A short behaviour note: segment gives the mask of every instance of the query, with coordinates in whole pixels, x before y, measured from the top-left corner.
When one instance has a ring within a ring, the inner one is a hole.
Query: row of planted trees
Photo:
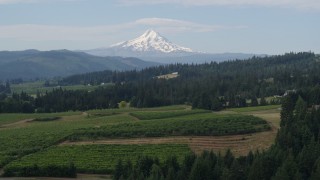
[[[104,88],[100,88],[90,92],[78,90],[79,91],[67,90],[60,88],[41,94],[39,93],[34,97],[23,92],[19,93],[13,93],[10,97],[4,94],[0,94],[0,112],[5,113],[35,113],[33,112],[43,113],[71,111],[83,111],[93,109],[99,109],[118,108],[120,106],[127,106],[124,102],[130,102],[130,106],[139,108],[146,107],[155,107],[180,104],[191,104],[193,108],[205,109],[218,111],[224,108],[253,106],[270,104],[262,97],[259,104],[257,98],[251,99],[251,103],[247,103],[246,99],[240,96],[234,95],[226,97],[217,97],[207,93],[203,93],[199,95],[195,95],[194,98],[185,99],[174,101],[162,97],[149,92],[149,90],[146,90],[146,94],[142,94],[138,93],[136,88],[134,88],[129,85],[117,85],[119,86]],[[273,104],[280,103],[276,101],[272,101]]]
[[[174,64],[156,67],[152,67],[139,71],[112,72],[108,71],[91,73],[87,74],[70,76],[60,81],[60,85],[69,85],[95,82],[97,84],[111,82],[112,85],[97,89],[93,91],[69,91],[61,89],[56,89],[50,92],[42,94],[38,93],[36,98],[31,98],[31,100],[21,100],[8,96],[1,95],[1,86],[0,89],[0,112],[57,112],[73,110],[80,110],[113,108],[117,107],[120,101],[130,102],[131,106],[140,108],[182,104],[189,104],[196,108],[215,110],[219,110],[225,107],[239,107],[263,105],[267,102],[264,97],[268,97],[276,95],[281,96],[288,90],[300,90],[306,88],[310,88],[320,84],[320,65],[315,54],[308,52],[304,53],[291,53],[280,56],[260,57],[254,57],[250,59],[242,61],[238,60],[218,63],[214,62],[203,64]],[[179,77],[167,80],[154,78],[159,75],[173,72],[179,72]],[[320,99],[314,98],[317,103],[320,103]],[[308,97],[303,97],[310,103]],[[270,101],[270,103],[278,103],[275,101]],[[8,88],[8,84],[3,88]],[[260,103],[257,98],[261,98]],[[315,88],[319,90],[319,86]]]

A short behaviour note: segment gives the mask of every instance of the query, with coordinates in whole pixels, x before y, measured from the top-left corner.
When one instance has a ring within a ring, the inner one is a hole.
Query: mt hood
[[[192,49],[180,46],[169,41],[169,40],[162,36],[157,32],[153,30],[147,30],[144,34],[134,39],[122,42],[112,45],[108,48],[101,48],[85,51],[86,53],[99,56],[131,56],[135,57],[148,56],[167,56],[178,55],[193,54],[194,52]]]
[[[208,53],[202,53],[194,51],[189,48],[180,46],[171,42],[170,41],[153,30],[147,30],[144,34],[134,39],[118,43],[111,46],[107,48],[101,48],[82,51],[89,54],[97,56],[111,56],[132,57],[136,57],[146,61],[151,61],[161,63],[199,63],[215,61],[222,61],[236,59],[246,59],[253,56],[253,54],[231,53],[212,54]]]
[[[115,44],[110,47],[115,48],[122,48],[138,52],[151,52],[149,51],[156,52],[170,53],[181,52],[194,52],[189,48],[182,47],[173,43],[169,41],[158,33],[152,30],[147,30],[146,32],[139,37],[135,39]]]

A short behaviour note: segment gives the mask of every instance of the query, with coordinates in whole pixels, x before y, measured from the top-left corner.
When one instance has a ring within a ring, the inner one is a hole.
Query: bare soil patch
[[[277,129],[281,128],[280,127],[280,110],[276,109],[271,109],[273,110],[258,111],[250,112],[242,113],[245,114],[252,115],[264,119],[269,122],[272,126],[273,127]]]
[[[146,138],[141,138],[119,139],[108,139],[92,141],[88,141],[74,142],[67,141],[60,144],[61,146],[70,145],[79,145],[102,144],[168,144],[172,143],[177,144],[188,144],[191,149],[196,153],[200,153],[205,150],[213,151],[218,152],[223,152],[228,149],[231,149],[235,155],[239,156],[242,155],[246,155],[250,150],[254,151],[258,149],[261,150],[267,149],[271,144],[270,138],[267,137],[274,131],[263,132],[252,134],[239,135],[221,136],[188,136],[168,137]]]
[[[59,145],[77,145],[100,144],[166,144],[170,143],[181,144],[188,144],[191,149],[196,153],[200,153],[205,150],[217,152],[223,152],[228,149],[231,149],[233,153],[237,156],[247,155],[248,151],[264,150],[268,149],[274,142],[280,122],[280,111],[275,109],[273,110],[267,110],[242,113],[256,116],[267,120],[272,128],[270,131],[249,134],[239,135],[217,136],[185,136],[167,137],[143,138],[113,139],[94,140],[88,141],[73,142],[67,141]],[[229,114],[234,112],[229,111],[225,112],[218,112],[223,113]]]

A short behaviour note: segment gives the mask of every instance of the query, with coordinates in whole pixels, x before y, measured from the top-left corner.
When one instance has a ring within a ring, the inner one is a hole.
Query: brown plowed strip
[[[223,152],[227,149],[231,149],[233,153],[237,156],[246,155],[249,151],[264,150],[268,149],[274,142],[279,126],[280,116],[279,111],[275,110],[269,110],[265,111],[259,111],[244,113],[245,114],[249,114],[266,119],[272,128],[270,131],[261,132],[257,133],[240,135],[216,136],[186,136],[164,137],[133,138],[123,139],[110,139],[96,140],[75,142],[71,142],[67,141],[60,144],[61,146],[68,145],[79,145],[102,144],[166,144],[170,143],[179,144],[188,144],[191,149],[196,153],[200,153],[204,150],[212,150],[216,152]],[[233,113],[231,112],[219,112],[222,113]]]
[[[218,136],[184,136],[168,137],[146,138],[117,139],[108,139],[92,141],[71,142],[67,141],[60,144],[61,146],[68,145],[79,145],[102,144],[168,144],[172,143],[177,144],[188,144],[191,149],[196,153],[200,153],[204,150],[212,150],[216,152],[222,152],[229,148],[233,151],[235,155],[246,155],[250,150],[254,151],[258,149],[260,150],[267,149],[271,145],[269,139],[270,133],[275,133],[272,131],[258,133],[242,135]]]

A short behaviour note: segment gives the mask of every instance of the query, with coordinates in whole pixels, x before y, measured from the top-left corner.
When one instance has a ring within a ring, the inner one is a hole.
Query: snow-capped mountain
[[[92,55],[103,56],[128,56],[139,57],[150,56],[154,57],[161,56],[174,56],[189,55],[195,53],[192,49],[180,46],[169,41],[169,40],[162,36],[157,32],[153,30],[147,30],[144,34],[134,39],[122,42],[112,45],[108,48],[101,48],[84,51],[87,53]]]
[[[153,30],[147,30],[146,32],[137,38],[127,41],[115,44],[111,46],[111,48],[122,49],[126,49],[137,52],[160,52],[164,53],[189,52],[187,53],[193,52],[193,50],[189,48],[183,47],[175,44],[169,41],[158,33]]]
[[[97,56],[111,56],[132,57],[136,57],[146,61],[151,61],[161,63],[201,63],[215,61],[221,61],[237,59],[245,59],[249,58],[253,56],[253,54],[231,53],[212,54],[208,53],[202,53],[194,51],[192,49],[180,46],[171,42],[157,32],[153,30],[147,30],[144,34],[134,39],[118,43],[111,46],[107,48],[101,48],[89,50],[81,51],[89,54]]]

